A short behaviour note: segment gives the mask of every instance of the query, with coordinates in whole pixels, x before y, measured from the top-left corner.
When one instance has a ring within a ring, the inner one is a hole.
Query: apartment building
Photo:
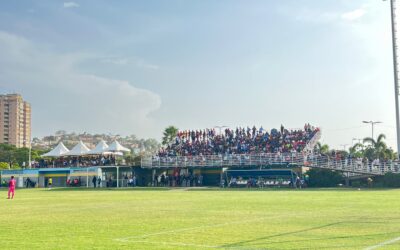
[[[0,143],[4,143],[14,145],[17,147],[30,147],[31,139],[31,108],[30,104],[24,101],[21,95],[17,94],[7,94],[5,95],[0,95]]]

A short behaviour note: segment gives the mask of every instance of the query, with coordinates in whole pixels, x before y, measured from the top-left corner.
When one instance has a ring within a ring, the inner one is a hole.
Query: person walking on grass
[[[16,179],[15,181],[14,176],[11,176],[11,179],[8,184],[8,199],[10,199],[10,194],[12,195],[11,198],[12,199],[14,198],[16,183]]]
[[[50,190],[52,187],[52,178],[49,178],[48,181],[48,186]]]

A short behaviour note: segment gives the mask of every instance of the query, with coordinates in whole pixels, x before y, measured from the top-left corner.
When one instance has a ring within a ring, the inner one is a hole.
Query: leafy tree
[[[15,146],[6,144],[0,144],[0,162],[5,162],[10,166],[12,166],[12,168],[19,168],[19,166],[23,166],[24,161],[25,162],[25,166],[27,166],[29,158],[29,149],[27,148],[16,148]],[[32,149],[31,152],[31,159],[33,160],[37,160],[41,159],[40,155],[44,153],[43,151],[39,150]]]
[[[143,143],[144,149],[145,147],[146,152],[148,152],[152,154],[156,153],[157,151],[160,147],[160,145],[158,141],[154,139],[146,139]]]
[[[174,126],[170,126],[166,128],[163,133],[162,144],[165,145],[166,145],[172,142],[175,138],[178,132],[178,128]]]

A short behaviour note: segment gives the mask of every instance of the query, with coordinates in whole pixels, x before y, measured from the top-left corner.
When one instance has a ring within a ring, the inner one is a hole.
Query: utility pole
[[[399,78],[398,65],[397,44],[397,34],[396,23],[397,25],[396,18],[396,0],[390,0],[391,14],[391,19],[392,41],[393,58],[394,74],[394,78],[395,100],[396,122],[397,144],[397,155],[399,159],[400,149],[400,127],[399,106]]]

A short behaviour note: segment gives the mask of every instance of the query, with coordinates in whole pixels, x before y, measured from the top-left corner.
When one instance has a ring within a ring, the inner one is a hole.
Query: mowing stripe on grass
[[[379,243],[379,244],[368,247],[363,250],[371,250],[379,248],[390,244],[394,243],[398,241],[400,241],[400,237],[399,237],[383,242]]]

